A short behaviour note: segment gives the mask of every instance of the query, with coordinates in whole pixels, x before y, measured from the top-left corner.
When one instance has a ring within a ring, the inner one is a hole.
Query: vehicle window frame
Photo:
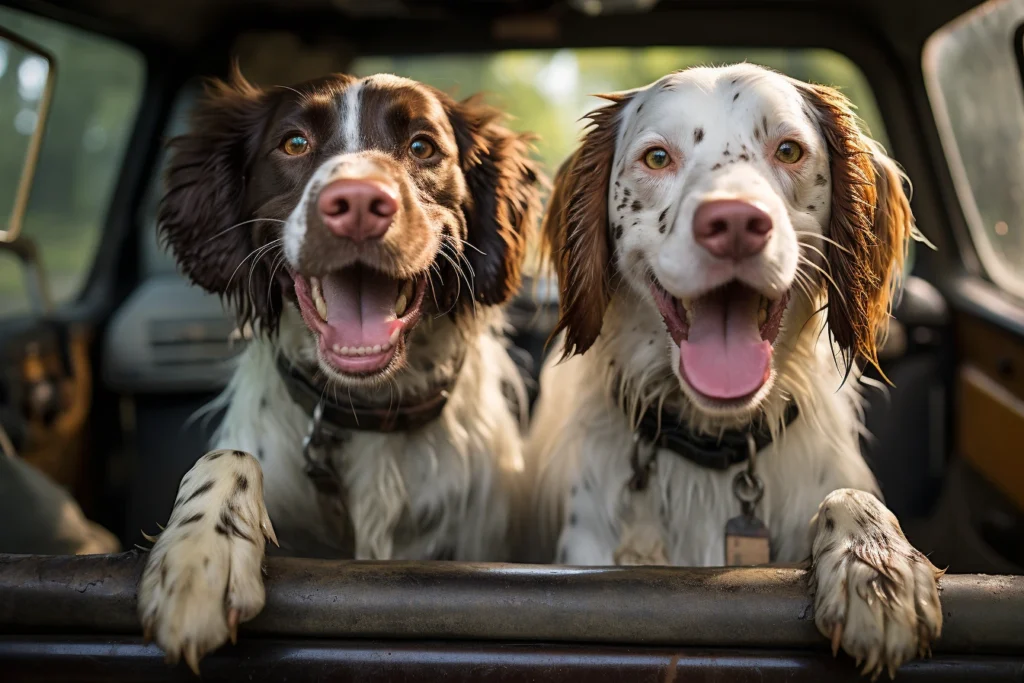
[[[952,215],[963,221],[954,235],[960,248],[961,263],[969,275],[981,280],[999,296],[1011,301],[1016,310],[1024,301],[1024,278],[1005,275],[1009,268],[1002,257],[994,253],[993,244],[988,237],[973,183],[961,153],[961,145],[946,103],[950,98],[943,89],[936,53],[940,46],[937,40],[981,13],[988,12],[998,0],[990,0],[973,7],[939,27],[926,38],[919,61],[926,92],[924,102],[934,121],[938,147],[938,162],[949,175],[950,185],[946,200]],[[963,272],[944,277],[955,300],[1003,325],[1007,317],[989,310],[972,295],[964,301]],[[1010,49],[1020,77],[1017,82],[1020,97],[1024,98],[1024,18],[1020,18],[1012,34]]]
[[[126,172],[133,163],[137,172],[140,141],[149,137],[139,129],[153,93],[152,80],[154,47],[129,40],[90,25],[4,3],[0,8],[36,21],[54,25],[60,31],[78,34],[89,40],[99,41],[130,56],[138,66],[138,78],[133,95],[131,115],[126,117],[118,127],[126,131],[120,152],[111,158],[110,182],[104,188],[107,200],[100,205],[95,215],[95,246],[90,257],[77,272],[77,285],[68,297],[53,300],[52,310],[44,313],[48,319],[56,321],[79,321],[94,318],[99,303],[94,288],[97,281],[105,279],[117,259],[109,239],[116,208],[124,200]],[[11,331],[16,334],[22,330],[32,328],[41,313],[30,306],[0,316],[0,332]],[[33,38],[54,56],[55,68],[59,75],[54,87],[53,99],[59,97],[62,82],[68,77],[66,61],[40,41]],[[48,285],[52,292],[52,269],[43,247],[39,249]],[[50,121],[41,142],[44,149],[53,130],[53,108],[51,102]],[[37,168],[32,195],[38,190],[40,175],[45,173],[46,167],[39,164]],[[30,223],[22,227],[22,237],[36,238]],[[31,198],[25,219],[31,214]]]

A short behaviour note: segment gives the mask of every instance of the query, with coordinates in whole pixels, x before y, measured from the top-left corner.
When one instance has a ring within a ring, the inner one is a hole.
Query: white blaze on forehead
[[[363,82],[358,81],[345,90],[343,94],[343,140],[345,152],[354,152],[359,150],[360,144],[360,116]]]

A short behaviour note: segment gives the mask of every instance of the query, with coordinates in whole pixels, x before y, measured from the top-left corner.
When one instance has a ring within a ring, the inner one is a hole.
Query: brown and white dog
[[[739,461],[716,470],[659,444],[639,470],[635,454],[661,437],[635,442],[642,416],[653,412],[655,430],[675,421],[684,428],[681,440],[704,438],[696,450],[713,451],[724,437],[759,433],[755,472],[764,489],[755,513],[769,531],[772,562],[788,563],[809,560],[818,630],[876,674],[928,650],[942,625],[935,567],[906,540],[896,519],[880,501],[878,487],[858,448],[862,427],[857,361],[875,362],[909,239],[917,236],[901,173],[875,142],[862,133],[848,101],[833,89],[803,83],[753,65],[688,69],[633,91],[607,96],[612,103],[593,112],[581,146],[558,173],[544,228],[560,282],[564,361],[546,364],[527,454],[546,513],[550,558],[570,564],[659,563],[694,566],[724,565],[727,525],[743,508],[733,488],[747,465]]]
[[[196,108],[190,133],[174,140],[159,228],[186,274],[197,284],[228,299],[255,333],[220,404],[227,410],[214,446],[184,477],[170,518],[149,556],[138,594],[141,623],[174,662],[182,655],[194,670],[203,654],[236,636],[237,625],[257,615],[265,602],[261,572],[265,537],[296,553],[329,557],[504,560],[522,462],[519,418],[508,397],[523,397],[522,379],[505,346],[501,305],[519,288],[527,234],[538,215],[538,174],[528,155],[528,139],[505,128],[500,113],[475,99],[459,102],[423,84],[385,74],[363,78],[335,75],[291,87],[256,89],[236,74],[230,83],[216,82]],[[335,406],[336,425],[315,435],[303,453],[317,399]],[[326,494],[307,473],[326,475]],[[312,405],[303,406],[301,397],[312,392]]]

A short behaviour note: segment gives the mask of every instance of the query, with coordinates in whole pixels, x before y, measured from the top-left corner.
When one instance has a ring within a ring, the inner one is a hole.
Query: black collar
[[[718,470],[725,470],[734,465],[747,461],[750,455],[748,435],[752,435],[758,451],[773,443],[772,435],[764,419],[752,424],[746,429],[728,429],[719,437],[695,433],[688,425],[680,421],[677,414],[672,414],[663,409],[649,408],[639,419],[638,434],[648,442],[668,450],[702,467]],[[787,427],[798,417],[799,411],[795,402],[790,401],[784,414],[784,423]]]
[[[331,391],[325,391],[324,384],[313,379],[298,366],[292,363],[282,354],[277,355],[277,367],[292,399],[312,417],[318,403],[322,405],[322,426],[331,432],[337,433],[346,430],[385,432],[411,431],[423,427],[439,417],[444,409],[449,396],[450,385],[438,387],[412,404],[403,404],[386,407],[361,405],[347,398],[338,400]]]

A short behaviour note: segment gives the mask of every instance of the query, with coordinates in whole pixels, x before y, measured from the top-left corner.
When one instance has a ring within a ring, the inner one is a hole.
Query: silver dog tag
[[[725,557],[727,566],[748,566],[769,564],[771,553],[769,531],[760,519],[755,516],[742,514],[727,521],[725,532]]]
[[[770,563],[771,559],[770,535],[768,529],[756,514],[756,508],[764,493],[764,482],[755,474],[756,448],[751,437],[750,442],[751,451],[747,469],[737,473],[733,483],[733,493],[741,505],[742,514],[727,521],[725,532],[725,557],[727,566],[740,566],[763,565]]]

